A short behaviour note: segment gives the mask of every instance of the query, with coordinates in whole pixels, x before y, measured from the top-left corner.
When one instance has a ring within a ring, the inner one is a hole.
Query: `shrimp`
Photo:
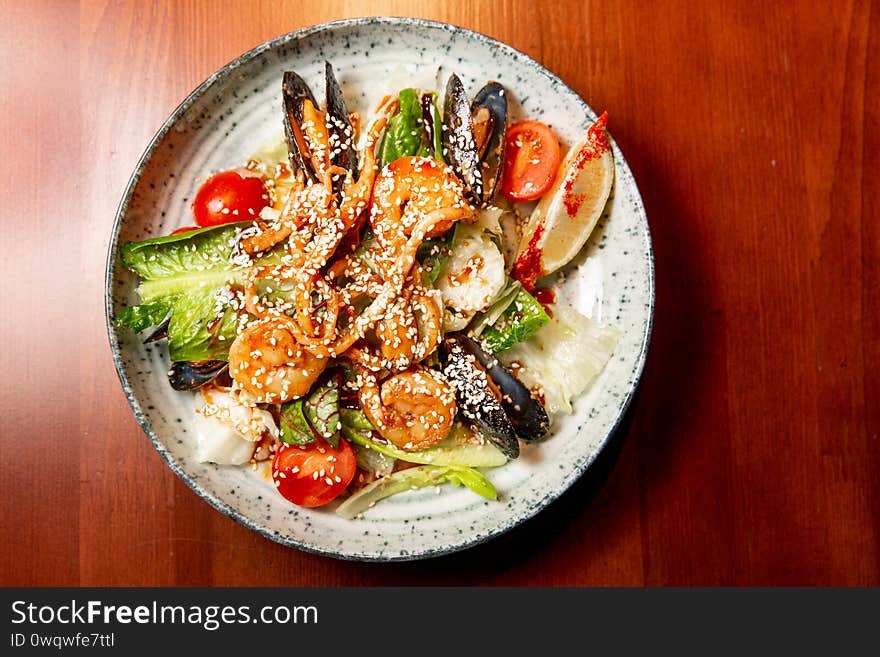
[[[272,316],[261,320],[243,330],[232,343],[229,354],[230,372],[236,387],[244,391],[254,398],[257,403],[282,403],[305,395],[328,365],[328,359],[315,356],[303,348],[295,339],[291,319],[284,316]]]
[[[440,328],[442,321],[438,305],[434,297],[421,287],[410,291],[398,298],[380,321],[376,324],[375,332],[380,344],[381,359],[375,359],[369,364],[373,370],[378,367],[394,371],[399,371],[423,360],[437,349],[441,337]]]
[[[400,296],[391,305],[384,316],[380,319],[375,328],[375,333],[380,342],[380,350],[383,358],[387,360],[393,369],[405,368],[409,366],[418,338],[418,328],[416,319],[410,309],[409,300],[404,296]]]
[[[407,238],[411,236],[415,228],[426,215],[433,214],[437,219],[425,234],[425,238],[436,237],[448,231],[457,220],[464,219],[473,220],[476,216],[475,210],[465,199],[464,187],[450,167],[432,159],[413,156],[398,159],[387,166],[377,178],[373,191],[370,218],[371,225],[382,250],[380,262],[386,263],[384,269],[397,258]]]
[[[340,355],[365,336],[366,332],[382,319],[401,292],[416,263],[416,252],[425,238],[445,233],[458,219],[475,220],[476,210],[464,200],[464,187],[449,167],[436,161],[418,157],[405,157],[397,160],[386,167],[378,177],[373,190],[370,214],[370,220],[379,245],[371,254],[382,279],[371,305],[354,319],[346,333],[338,336],[329,346],[328,353],[334,357]]]
[[[329,346],[329,356],[336,357],[348,350],[353,344],[365,336],[366,332],[380,320],[397,297],[401,294],[408,276],[412,273],[418,248],[425,236],[437,222],[445,221],[447,216],[446,209],[442,208],[425,213],[416,223],[409,238],[405,239],[399,251],[390,263],[385,262],[384,279],[369,294],[375,299],[364,311],[355,317],[344,334],[340,334]]]
[[[388,119],[398,106],[396,100],[385,98],[378,111],[379,116],[372,125],[366,138],[364,160],[360,177],[355,181],[349,172],[326,161],[323,165],[313,159],[312,164],[322,171],[323,183],[314,183],[301,188],[291,195],[278,223],[265,229],[262,233],[241,242],[244,251],[264,250],[289,236],[287,266],[283,278],[293,285],[295,313],[290,328],[297,343],[316,356],[324,357],[333,356],[331,345],[337,337],[337,322],[340,308],[337,291],[325,280],[321,272],[348,232],[356,229],[358,218],[368,205],[377,169],[374,150]],[[305,106],[311,118],[304,122],[311,143],[326,138],[326,133],[312,134],[315,126],[322,122],[314,116],[314,109],[308,101]],[[338,206],[333,191],[333,178],[345,175],[345,186]],[[248,300],[255,299],[256,286],[250,279],[245,295]],[[247,308],[253,315],[258,306],[254,300]],[[316,305],[314,295],[319,296],[320,304]],[[318,307],[323,309],[319,317],[317,311]]]
[[[380,387],[374,374],[362,369],[358,370],[364,385],[360,391],[359,400],[364,413],[383,437],[402,449],[412,451],[426,448],[442,441],[450,431],[457,409],[453,390],[438,372],[422,367],[415,367],[385,380]]]

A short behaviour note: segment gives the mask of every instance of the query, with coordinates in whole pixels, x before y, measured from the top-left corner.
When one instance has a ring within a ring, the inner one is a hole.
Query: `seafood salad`
[[[278,140],[232,169],[213,173],[200,186],[192,204],[194,223],[165,236],[122,245],[121,262],[140,277],[139,303],[122,309],[115,322],[143,335],[146,342],[166,341],[170,359],[169,384],[194,399],[197,458],[224,466],[249,466],[270,476],[280,496],[302,507],[332,506],[345,518],[359,517],[383,498],[415,488],[452,483],[491,500],[499,498],[490,471],[520,456],[521,449],[550,437],[555,416],[572,412],[572,401],[587,389],[611,357],[619,337],[618,329],[589,320],[555,297],[564,270],[581,251],[606,206],[615,178],[604,113],[569,149],[562,149],[553,128],[529,117],[514,121],[518,111],[504,86],[491,81],[471,95],[454,72],[443,89],[394,88],[377,106],[350,111],[330,63],[325,64],[323,102],[294,70],[283,73]]]

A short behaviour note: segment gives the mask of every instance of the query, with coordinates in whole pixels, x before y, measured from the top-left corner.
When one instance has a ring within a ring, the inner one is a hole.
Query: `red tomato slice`
[[[220,172],[210,177],[198,190],[192,205],[196,223],[201,227],[212,226],[227,223],[256,219],[263,207],[269,205],[269,195],[260,177],[247,169],[236,169]]]
[[[529,120],[510,125],[507,132],[505,150],[505,162],[501,190],[503,195],[515,201],[529,201],[538,199],[550,188],[558,172],[560,161],[560,151],[558,141],[555,135],[547,125],[539,121]]]
[[[305,507],[315,507],[324,505],[332,500],[345,490],[354,477],[357,469],[355,454],[346,440],[340,438],[339,449],[335,450],[322,439],[305,446],[287,445],[280,446],[274,458],[272,476],[276,487],[282,496],[297,505]]]
[[[185,226],[177,229],[171,232],[170,235],[175,235],[199,229],[199,226]]]

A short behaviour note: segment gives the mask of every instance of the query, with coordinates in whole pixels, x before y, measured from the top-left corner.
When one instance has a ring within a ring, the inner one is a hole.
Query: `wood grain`
[[[0,351],[4,384],[0,389],[0,585],[330,585],[433,584],[541,585],[880,585],[880,192],[875,173],[880,170],[880,7],[871,2],[559,2],[545,9],[533,2],[190,2],[3,2],[0,189],[3,239]],[[638,404],[599,469],[526,526],[488,544],[452,557],[412,564],[372,565],[338,562],[277,546],[214,511],[174,476],[147,442],[126,404],[114,370],[103,322],[103,266],[115,210],[132,169],[156,128],[187,93],[222,64],[270,37],[325,20],[368,14],[411,15],[448,21],[484,32],[528,53],[557,73],[595,108],[610,111],[610,127],[639,181],[653,232],[657,266],[657,322]]]

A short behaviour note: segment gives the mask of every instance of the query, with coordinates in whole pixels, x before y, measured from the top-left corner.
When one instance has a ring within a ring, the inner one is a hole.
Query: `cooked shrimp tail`
[[[404,372],[392,376],[379,384],[375,374],[361,368],[360,376],[363,382],[359,398],[364,413],[384,438],[403,450],[419,450],[436,444],[443,440],[450,431],[457,410],[453,390],[440,374],[427,368],[415,367]]]
[[[301,346],[296,340],[291,327],[293,321],[284,316],[274,316],[261,320],[242,331],[231,344],[229,355],[229,371],[235,387],[247,393],[258,403],[282,403],[305,395],[327,366],[329,359],[316,357]]]

